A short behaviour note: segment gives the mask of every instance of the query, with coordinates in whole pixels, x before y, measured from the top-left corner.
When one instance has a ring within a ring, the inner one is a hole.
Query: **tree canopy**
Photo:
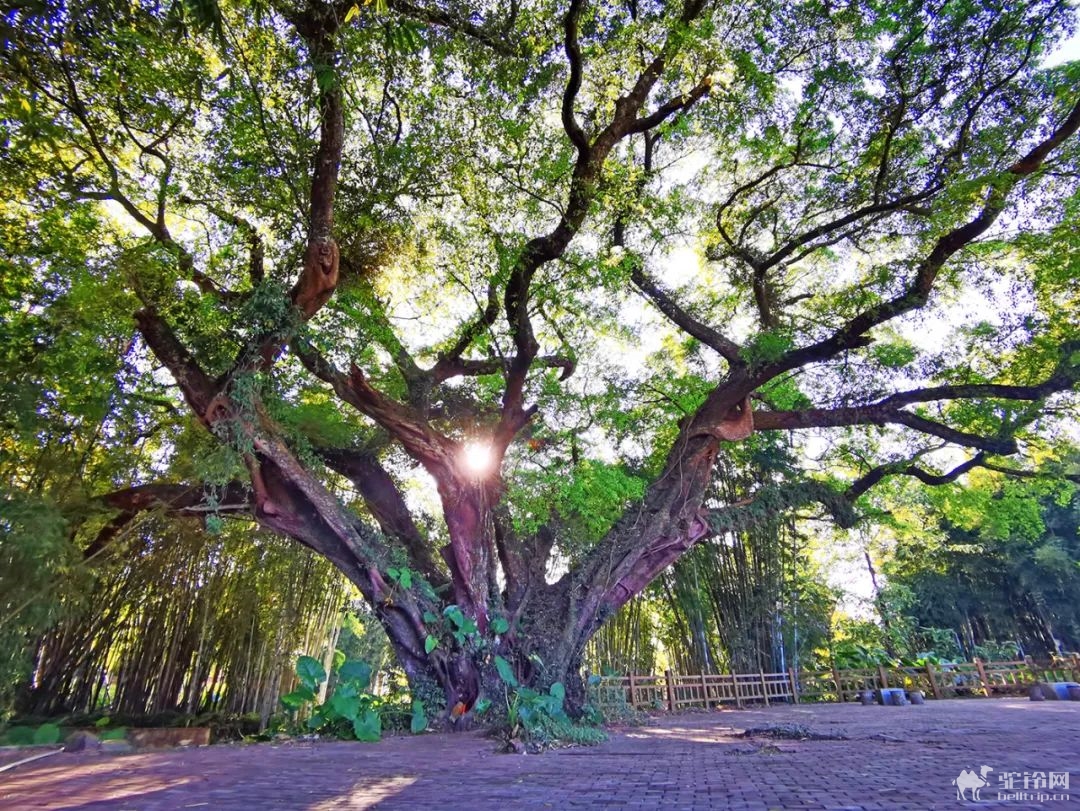
[[[873,507],[872,487],[900,475],[941,486],[977,468],[1023,472],[1056,455],[1075,422],[1079,368],[1080,62],[1047,62],[1076,21],[1067,2],[654,3],[528,2],[474,6],[452,0],[147,2],[36,0],[8,11],[2,24],[2,268],[3,466],[12,490],[67,503],[85,554],[101,554],[147,508],[200,517],[209,531],[237,519],[292,538],[331,560],[372,604],[412,685],[443,693],[447,708],[471,709],[503,664],[523,683],[573,682],[586,643],[603,622],[702,539],[743,531],[796,509],[820,509],[845,526]]]

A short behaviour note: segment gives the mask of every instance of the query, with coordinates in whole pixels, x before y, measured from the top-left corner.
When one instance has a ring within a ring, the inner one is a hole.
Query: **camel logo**
[[[971,790],[971,799],[975,801],[981,801],[980,790],[988,784],[987,774],[994,769],[983,764],[978,774],[972,770],[962,770],[959,776],[952,781],[956,788],[958,800],[968,800],[964,792]]]

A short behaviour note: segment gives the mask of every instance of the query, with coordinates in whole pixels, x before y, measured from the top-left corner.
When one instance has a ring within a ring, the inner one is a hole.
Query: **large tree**
[[[1075,407],[1080,96],[1077,65],[1044,66],[1075,17],[1065,2],[678,2],[465,4],[452,0],[153,2],[40,0],[10,9],[3,19],[5,284],[9,331],[27,376],[66,336],[65,313],[79,312],[76,329],[129,338],[111,401],[159,440],[129,481],[117,475],[103,502],[116,511],[90,544],[96,554],[140,511],[155,506],[220,519],[242,515],[324,554],[354,582],[377,613],[413,686],[462,711],[495,686],[497,655],[527,684],[564,682],[578,700],[581,650],[602,622],[701,539],[813,502],[847,522],[871,485],[899,473],[934,484],[1037,445]],[[822,429],[813,443],[790,440],[801,464],[766,476],[731,502],[710,487],[719,456],[755,433]],[[48,336],[24,335],[52,311]],[[106,417],[102,431],[123,447],[123,435]],[[188,431],[184,407],[203,432]]]

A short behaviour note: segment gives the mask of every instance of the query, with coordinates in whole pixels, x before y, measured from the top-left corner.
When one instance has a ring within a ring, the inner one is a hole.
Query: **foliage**
[[[48,500],[20,491],[5,492],[0,490],[0,629],[0,721],[4,717],[17,687],[28,677],[32,664],[30,644],[62,617],[74,610],[80,587],[85,588],[85,574],[79,565],[79,558],[67,532],[67,523],[55,505]]]
[[[647,715],[629,704],[626,692],[621,686],[615,690],[605,690],[603,676],[591,673],[586,680],[586,689],[589,700],[582,717],[583,722],[596,726],[608,724],[631,725],[635,726],[643,724],[647,719]],[[630,670],[626,672],[649,672],[640,669]],[[614,672],[609,675],[620,675]]]
[[[101,553],[63,593],[66,609],[61,622],[35,640],[38,664],[36,690],[20,690],[18,704],[21,713],[50,717],[71,712],[101,712],[143,723],[167,710],[188,717],[213,712],[235,717],[254,712],[257,718],[276,711],[270,685],[275,667],[307,638],[325,640],[343,618],[340,608],[350,595],[342,577],[329,564],[285,541],[229,520],[217,535],[208,535],[192,522],[174,521],[148,512]],[[130,628],[155,627],[156,633],[130,634]],[[85,668],[73,675],[68,664],[77,658]],[[352,638],[342,629],[342,644],[353,645]],[[215,672],[233,674],[227,680],[214,676]]]
[[[995,475],[974,477],[968,486],[937,490],[929,501],[929,518],[939,524],[941,534],[928,544],[924,533],[901,535],[886,570],[891,582],[910,591],[908,612],[919,622],[950,628],[963,643],[966,655],[1015,657],[1021,651],[1041,656],[1080,648],[1080,617],[1077,613],[1076,593],[1080,593],[1080,494],[1074,486],[1053,477],[1015,481]]]
[[[3,524],[14,572],[42,563],[39,600],[20,608],[0,691],[27,669],[19,634],[36,635],[85,595],[106,593],[110,620],[164,621],[176,638],[199,626],[234,657],[263,643],[273,673],[289,642],[222,622],[200,580],[234,603],[240,581],[213,577],[218,561],[257,558],[266,533],[289,537],[337,565],[357,588],[416,684],[471,703],[496,650],[516,664],[537,651],[569,672],[598,626],[638,594],[654,602],[646,627],[685,633],[684,658],[764,664],[821,637],[829,597],[799,546],[795,512],[851,525],[860,513],[901,524],[875,496],[907,478],[954,491],[922,506],[958,545],[1004,553],[957,567],[944,552],[926,570],[1051,584],[1008,599],[1029,636],[1075,633],[1063,596],[1076,587],[1072,540],[1048,534],[1042,494],[1019,484],[959,491],[959,479],[1010,464],[1029,475],[1076,414],[1080,166],[1077,64],[1046,61],[1077,23],[1075,6],[1057,1],[950,3],[932,13],[907,3],[508,3],[473,9],[457,3],[126,3],[41,0],[7,12],[0,63],[0,374],[0,465],[6,490],[33,506],[33,518]],[[164,604],[140,611],[123,585],[140,582],[117,568],[58,597],[79,559],[128,542],[150,546],[173,593],[204,593],[204,622]],[[168,698],[123,688],[130,703],[202,701],[210,666],[176,661]],[[253,573],[263,605],[296,607],[340,596],[321,571],[284,596]],[[215,551],[193,564],[162,537],[204,531],[227,544],[250,532],[249,556]],[[530,668],[516,676],[540,697],[577,675]],[[192,530],[140,531],[147,511],[187,520]],[[973,598],[932,627],[979,622]],[[1047,601],[1067,619],[1032,632]],[[80,705],[98,701],[90,675],[75,686]],[[116,643],[153,661],[153,642]],[[282,609],[277,619],[290,637],[300,623]],[[925,577],[912,592],[947,587]],[[463,465],[478,447],[488,459]]]
[[[595,744],[606,740],[606,734],[594,724],[600,719],[574,721],[567,716],[564,705],[566,694],[564,684],[555,681],[546,692],[520,686],[509,664],[503,657],[496,655],[493,662],[503,687],[506,713],[504,723],[496,729],[507,751],[530,749],[536,751],[561,745],[573,744],[582,745]]]
[[[19,725],[9,727],[0,736],[0,744],[16,746],[39,746],[60,743],[62,731],[59,725],[49,722],[34,727]]]
[[[294,713],[310,707],[310,711],[302,725],[311,733],[327,734],[369,742],[379,741],[382,733],[381,699],[367,691],[371,682],[372,669],[367,663],[356,660],[346,660],[336,668],[333,689],[324,702],[316,703],[320,685],[329,678],[321,662],[309,656],[299,656],[296,666],[296,675],[300,685],[295,690],[281,697],[281,703]],[[414,721],[414,731],[422,731],[426,724],[421,725],[418,716]]]

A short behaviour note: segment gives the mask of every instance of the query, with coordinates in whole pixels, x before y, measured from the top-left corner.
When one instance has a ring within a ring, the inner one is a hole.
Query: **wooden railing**
[[[939,698],[1024,694],[1038,681],[1080,681],[1080,656],[1074,654],[1041,664],[1029,658],[1012,661],[983,661],[977,658],[970,662],[915,667],[883,666],[858,669],[834,669],[827,671],[802,671],[684,675],[666,671],[661,675],[641,675],[611,676],[594,679],[590,689],[590,701],[603,711],[625,708],[674,712],[687,707],[715,708],[725,704],[739,708],[748,704],[852,701],[865,691],[891,687],[922,691],[926,697]]]

